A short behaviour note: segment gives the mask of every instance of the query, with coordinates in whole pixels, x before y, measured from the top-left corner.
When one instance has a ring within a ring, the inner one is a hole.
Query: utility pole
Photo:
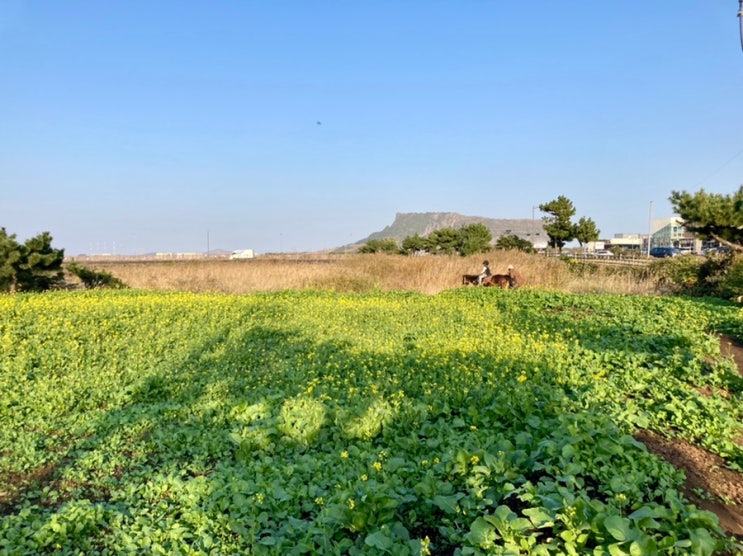
[[[653,203],[654,202],[650,201],[649,215],[648,230],[647,251],[647,255],[649,258],[650,254],[652,234],[652,209]]]
[[[741,47],[743,50],[743,0],[739,0],[739,10],[737,14],[737,15],[739,19],[740,33]]]

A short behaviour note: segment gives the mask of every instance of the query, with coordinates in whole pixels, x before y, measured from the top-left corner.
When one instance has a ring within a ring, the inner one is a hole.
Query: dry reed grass
[[[208,259],[183,261],[84,261],[82,265],[96,270],[109,272],[131,288],[164,291],[217,292],[235,294],[264,291],[315,289],[345,292],[386,291],[415,291],[427,294],[435,294],[447,289],[461,287],[461,274],[477,274],[483,259],[489,259],[492,272],[506,274],[508,265],[514,265],[523,279],[523,287],[581,293],[653,294],[657,292],[655,282],[636,269],[611,269],[595,265],[575,265],[558,259],[512,251],[494,251],[487,254],[467,257],[453,256],[408,257],[396,255],[350,255],[318,254],[259,257],[249,260]]]

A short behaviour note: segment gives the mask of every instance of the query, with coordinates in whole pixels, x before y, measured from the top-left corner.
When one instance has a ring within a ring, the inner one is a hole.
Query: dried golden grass
[[[250,260],[207,259],[184,261],[84,261],[79,263],[89,268],[108,271],[131,288],[166,291],[219,292],[232,294],[293,289],[311,289],[356,292],[378,290],[416,291],[434,295],[443,290],[460,287],[462,274],[476,274],[481,270],[483,259],[488,259],[493,273],[506,274],[508,265],[514,265],[523,280],[523,287],[546,289],[578,293],[602,293],[653,294],[656,290],[654,280],[642,277],[636,269],[611,269],[596,265],[575,265],[558,259],[512,251],[494,251],[487,254],[467,257],[453,256],[435,256],[409,257],[397,255],[346,255],[320,254],[273,256],[260,256]]]

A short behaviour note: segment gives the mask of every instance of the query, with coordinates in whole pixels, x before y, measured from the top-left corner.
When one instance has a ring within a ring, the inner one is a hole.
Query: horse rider
[[[483,264],[483,268],[481,272],[478,276],[478,285],[482,285],[482,283],[483,279],[490,276],[491,272],[489,266],[489,261],[485,260],[482,264]]]

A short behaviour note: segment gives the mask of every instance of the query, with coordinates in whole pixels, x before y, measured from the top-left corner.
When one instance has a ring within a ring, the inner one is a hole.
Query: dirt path
[[[723,460],[718,456],[698,447],[678,439],[668,439],[649,431],[640,431],[635,437],[647,446],[648,450],[661,456],[686,474],[685,496],[700,508],[713,512],[717,515],[724,530],[743,539],[743,474],[726,468]],[[732,355],[738,366],[739,371],[743,376],[743,344],[726,337],[721,337],[721,353],[726,356]]]

